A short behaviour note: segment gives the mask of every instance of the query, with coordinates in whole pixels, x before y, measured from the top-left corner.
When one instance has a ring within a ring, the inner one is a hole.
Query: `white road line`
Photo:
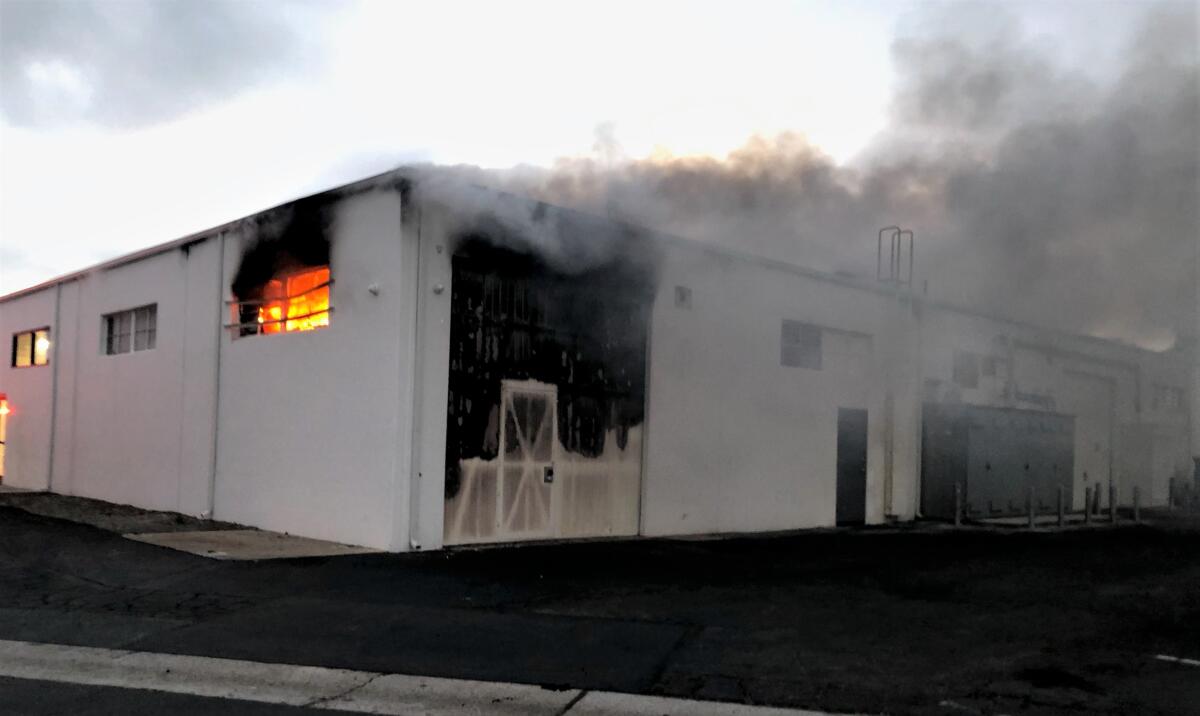
[[[426,716],[453,716],[465,714],[532,715],[610,716],[615,714],[701,716],[822,716],[819,712],[738,705],[606,692],[582,692],[577,689],[551,690],[532,685],[452,679],[215,658],[18,641],[0,640],[0,676],[90,685],[118,687],[375,714],[422,714]]]
[[[1159,654],[1153,657],[1158,660],[1181,664],[1191,666],[1195,666],[1200,667],[1200,660]]]

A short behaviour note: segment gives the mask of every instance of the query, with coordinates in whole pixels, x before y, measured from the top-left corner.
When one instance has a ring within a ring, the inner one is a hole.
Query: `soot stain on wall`
[[[237,301],[255,301],[261,299],[264,288],[271,279],[294,270],[330,265],[332,206],[336,199],[332,194],[326,193],[303,199],[253,218],[254,238],[244,251],[231,285],[233,295]],[[252,304],[240,306],[239,323],[254,322],[258,307]]]
[[[453,498],[460,488],[459,460],[474,458],[492,459],[498,455],[502,379],[534,380],[557,386],[557,414],[559,443],[564,450],[587,457],[600,456],[610,435],[624,449],[630,429],[644,420],[647,321],[654,290],[653,263],[616,259],[572,273],[556,270],[536,256],[495,245],[482,235],[467,235],[451,259],[453,268],[450,346],[446,497]]]

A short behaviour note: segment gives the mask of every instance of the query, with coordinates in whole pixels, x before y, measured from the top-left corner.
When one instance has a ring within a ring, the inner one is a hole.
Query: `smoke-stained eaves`
[[[328,265],[330,260],[330,232],[332,220],[331,208],[336,196],[327,193],[300,200],[257,216],[247,222],[255,234],[244,250],[231,286],[232,294],[241,301],[258,299],[263,286],[274,277],[293,269]]]
[[[649,238],[649,232],[638,226],[559,206],[472,182],[452,168],[422,166],[400,171],[413,178],[413,195],[419,201],[436,203],[448,209],[452,235],[471,235],[510,250],[534,256],[554,270],[567,274],[578,274],[598,267],[623,266],[627,270],[654,273],[659,260],[658,247]]]

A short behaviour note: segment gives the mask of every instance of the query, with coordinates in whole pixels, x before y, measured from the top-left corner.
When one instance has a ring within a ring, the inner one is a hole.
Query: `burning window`
[[[240,330],[240,335],[270,334],[312,330],[330,325],[330,291],[331,282],[329,266],[306,269],[272,278],[262,287],[260,299],[238,302],[235,312],[239,321],[236,325]]]

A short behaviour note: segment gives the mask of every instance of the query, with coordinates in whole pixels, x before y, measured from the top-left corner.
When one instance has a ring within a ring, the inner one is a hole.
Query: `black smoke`
[[[928,281],[930,295],[983,310],[1067,330],[1160,346],[1194,326],[1195,255],[1198,232],[1200,117],[1195,4],[1149,5],[1115,66],[1094,74],[1068,67],[1000,7],[974,4],[932,11],[915,31],[897,37],[891,49],[898,78],[890,125],[856,163],[841,166],[795,134],[754,138],[724,158],[656,158],[614,163],[612,127],[605,127],[605,156],[561,161],[553,170],[522,168],[499,175],[459,168],[459,172],[545,199],[680,235],[715,242],[822,269],[872,275],[877,228],[896,223],[917,229],[917,287]],[[1080,33],[1088,20],[1080,13]]]
[[[303,199],[254,217],[248,227],[251,234],[242,255],[231,286],[232,294],[240,301],[253,301],[261,299],[264,286],[274,277],[304,268],[326,266],[330,263],[330,230],[333,219],[332,205],[335,200],[335,194],[327,193]]]

